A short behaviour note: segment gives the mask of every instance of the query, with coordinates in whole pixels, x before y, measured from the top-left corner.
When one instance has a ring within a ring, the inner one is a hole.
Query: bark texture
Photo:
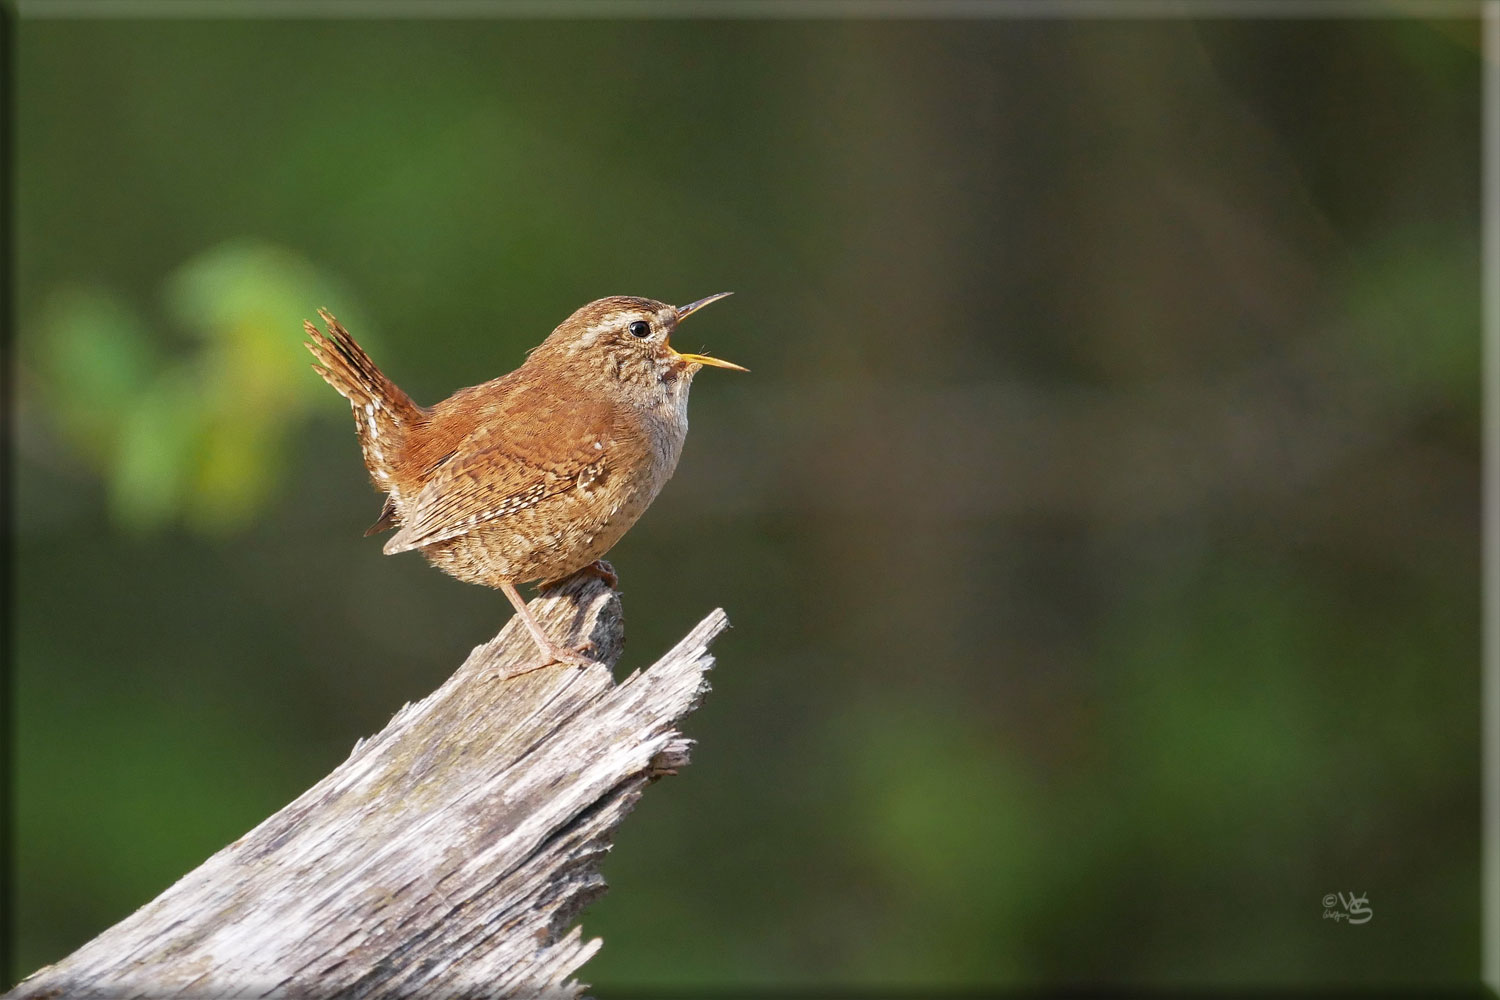
[[[606,890],[597,869],[615,828],[650,781],[687,763],[690,742],[675,727],[707,692],[708,644],[728,623],[716,609],[654,665],[616,684],[607,666],[556,665],[505,679],[536,655],[532,640],[516,619],[474,652],[446,683],[426,699],[403,707],[380,733],[357,744],[348,759],[304,794],[188,874],[150,903],[59,962],[35,972],[4,997],[443,997],[578,996],[584,988],[571,976],[601,946],[573,924],[583,907]],[[575,645],[591,638],[596,657],[613,666],[624,643],[619,598],[595,577],[578,576],[528,605],[552,635]]]

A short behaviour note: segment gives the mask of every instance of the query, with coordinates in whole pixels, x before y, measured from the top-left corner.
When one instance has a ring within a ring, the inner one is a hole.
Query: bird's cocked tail
[[[312,322],[304,321],[304,327],[310,339],[305,345],[318,362],[312,367],[325,381],[350,402],[366,465],[378,488],[395,496],[399,489],[393,477],[393,463],[397,460],[409,431],[422,420],[424,412],[406,393],[388,379],[336,319],[324,308],[317,312],[328,328],[325,336]]]

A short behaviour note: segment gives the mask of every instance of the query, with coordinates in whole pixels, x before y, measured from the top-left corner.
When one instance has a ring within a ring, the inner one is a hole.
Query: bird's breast
[[[650,482],[642,484],[648,494],[648,499],[654,496],[674,472],[683,447],[687,430],[686,413],[662,408],[654,408],[643,414],[638,426],[648,467],[645,478]]]

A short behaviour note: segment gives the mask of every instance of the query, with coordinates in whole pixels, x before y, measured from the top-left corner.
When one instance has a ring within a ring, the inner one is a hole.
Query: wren
[[[501,589],[546,658],[518,674],[555,662],[590,664],[583,647],[571,650],[552,640],[525,606],[516,585],[540,581],[544,587],[586,569],[615,584],[613,572],[601,559],[643,513],[675,470],[686,437],[688,396],[693,377],[704,365],[746,371],[738,365],[705,355],[680,353],[670,346],[670,337],[682,319],[731,293],[720,293],[677,307],[646,298],[615,296],[592,301],[569,316],[510,374],[457,392],[431,408],[419,405],[388,379],[331,314],[319,309],[327,334],[305,321],[317,373],[350,402],[365,464],[378,490],[387,494],[380,517],[365,535],[400,528],[384,545],[386,555],[417,549],[432,564],[460,580]]]

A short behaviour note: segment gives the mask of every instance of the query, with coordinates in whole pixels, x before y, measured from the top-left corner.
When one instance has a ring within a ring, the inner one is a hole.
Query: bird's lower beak
[[[720,359],[698,354],[683,354],[673,351],[679,361],[686,363],[693,363],[745,372],[750,370],[739,365]]]
[[[747,372],[746,368],[724,360],[698,354],[681,354],[673,350],[673,354],[683,363],[692,363]],[[689,315],[714,302],[729,296],[731,292],[721,292],[703,298],[683,306],[676,307],[677,321],[680,322]]]

